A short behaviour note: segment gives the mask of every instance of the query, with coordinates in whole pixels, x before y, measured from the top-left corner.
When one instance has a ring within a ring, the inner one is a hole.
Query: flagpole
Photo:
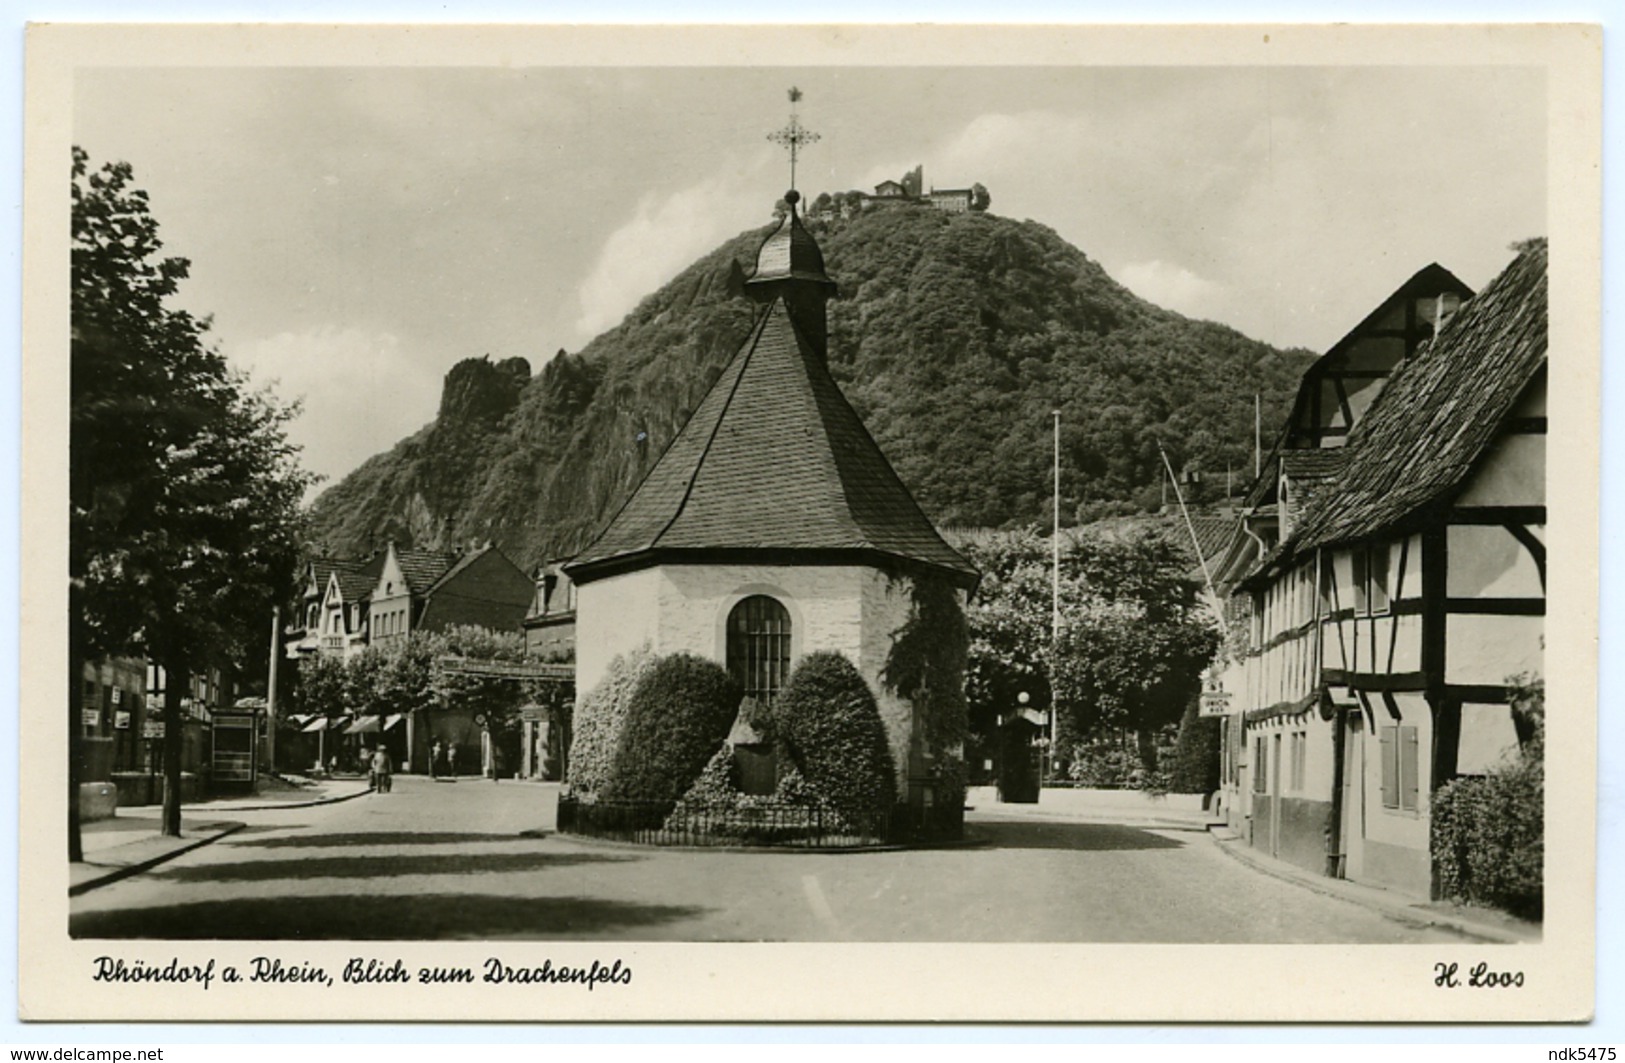
[[[1060,549],[1060,411],[1055,409],[1052,413],[1053,423],[1053,463],[1052,554],[1052,613],[1051,636],[1051,699],[1049,719],[1049,766],[1053,768],[1059,706],[1056,691],[1055,677],[1060,623],[1060,586],[1059,571]],[[1043,764],[1041,763],[1039,786],[1040,797],[1044,780]]]

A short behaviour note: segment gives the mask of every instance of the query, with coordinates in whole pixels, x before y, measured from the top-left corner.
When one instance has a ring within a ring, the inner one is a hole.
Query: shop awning
[[[318,716],[307,723],[301,728],[302,732],[307,733],[312,733],[326,730],[329,724],[329,720],[325,717]]]
[[[383,727],[386,731],[394,728],[402,722],[405,718],[405,714],[390,714],[385,721]]]
[[[344,732],[344,734],[376,733],[380,731],[380,717],[371,715],[364,715],[356,718]]]

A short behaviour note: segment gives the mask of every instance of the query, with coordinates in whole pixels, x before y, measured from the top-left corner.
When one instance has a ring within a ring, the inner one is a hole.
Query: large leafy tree
[[[1147,531],[1123,536],[1081,531],[1063,536],[1060,563],[1060,629],[1052,634],[1051,545],[1047,539],[1023,532],[978,535],[960,545],[984,576],[968,612],[971,639],[967,672],[972,729],[989,742],[999,716],[1016,708],[1019,693],[1028,693],[1033,709],[1058,708],[1058,755],[1063,757],[1072,740],[1124,729],[1136,733],[1143,767],[1155,771],[1156,732],[1177,720],[1200,688],[1200,677],[1217,648],[1218,632],[1188,577],[1189,560],[1166,537]]]
[[[1053,678],[1061,693],[1062,710],[1081,736],[1120,727],[1135,733],[1142,765],[1148,775],[1157,771],[1156,734],[1165,727],[1178,722],[1201,688],[1201,676],[1218,648],[1220,633],[1212,614],[1197,598],[1195,583],[1186,577],[1190,562],[1166,537],[1147,531],[1122,537],[1078,536],[1074,548],[1083,594],[1063,607],[1062,623],[1054,654]]]
[[[284,428],[295,411],[249,385],[206,340],[208,322],[166,304],[189,273],[186,259],[163,256],[155,218],[127,163],[112,163],[92,173],[85,151],[74,148],[72,175],[72,237],[70,473],[70,587],[75,678],[80,660],[102,654],[139,653],[165,668],[164,831],[179,834],[182,701],[193,673],[208,662],[237,660],[260,634],[263,614],[290,592],[299,551],[299,502],[312,478],[300,469]]]
[[[431,689],[437,704],[444,707],[466,707],[487,717],[487,726],[494,732],[516,730],[520,724],[518,708],[533,695],[531,684],[509,678],[465,674],[436,665],[432,671]],[[520,663],[525,660],[523,638],[516,632],[496,632],[476,626],[455,626],[440,635],[436,644],[439,654],[452,658],[465,658],[477,662]]]

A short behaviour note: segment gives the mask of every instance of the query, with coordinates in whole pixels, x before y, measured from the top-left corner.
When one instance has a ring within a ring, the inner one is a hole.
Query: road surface
[[[1458,941],[1447,930],[1416,930],[1355,905],[1253,871],[1228,857],[1204,832],[971,814],[968,830],[982,843],[973,847],[880,853],[730,852],[621,847],[578,841],[551,834],[556,787],[522,783],[397,777],[394,792],[319,807],[234,813],[248,828],[147,872],[71,900],[70,932],[88,938],[424,940],[581,939],[709,941],[1006,941],[1240,943]]]

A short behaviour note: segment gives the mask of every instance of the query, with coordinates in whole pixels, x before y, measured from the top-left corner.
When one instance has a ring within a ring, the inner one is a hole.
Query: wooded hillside
[[[1071,523],[1154,508],[1161,502],[1159,438],[1177,469],[1201,470],[1204,482],[1186,490],[1202,499],[1223,496],[1227,462],[1241,483],[1251,468],[1254,392],[1263,393],[1265,424],[1278,424],[1310,352],[1278,350],[1221,325],[1190,320],[1139,299],[1047,227],[982,213],[952,214],[913,206],[876,209],[849,219],[811,223],[841,294],[830,306],[830,360],[836,378],[928,515],[940,526],[1011,527],[1049,519],[1051,410],[1062,410],[1063,515]],[[521,566],[569,554],[586,543],[658,457],[746,336],[755,306],[738,293],[736,261],[748,269],[765,228],[738,236],[688,268],[578,353],[556,354],[534,378],[524,360],[465,359],[451,368],[437,420],[327,489],[312,506],[313,535],[331,553],[358,555],[391,539],[425,547],[492,538]]]

